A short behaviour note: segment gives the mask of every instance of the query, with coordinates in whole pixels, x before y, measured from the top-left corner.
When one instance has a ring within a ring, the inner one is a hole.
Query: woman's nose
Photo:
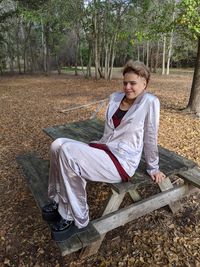
[[[131,86],[130,82],[127,82],[126,87],[128,89],[132,88],[131,87]]]

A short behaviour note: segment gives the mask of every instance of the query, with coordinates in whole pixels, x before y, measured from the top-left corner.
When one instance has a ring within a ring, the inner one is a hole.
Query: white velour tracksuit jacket
[[[125,94],[121,92],[113,93],[110,97],[110,99],[106,113],[106,119],[104,133],[101,139],[93,142],[98,143],[106,144],[110,150],[116,157],[129,176],[133,176],[139,164],[143,149],[144,149],[145,158],[147,166],[147,173],[152,174],[159,170],[159,162],[157,141],[159,121],[160,111],[160,103],[158,98],[152,94],[145,91],[137,97],[134,103],[122,119],[120,125],[116,128],[114,128],[112,117],[118,108]]]

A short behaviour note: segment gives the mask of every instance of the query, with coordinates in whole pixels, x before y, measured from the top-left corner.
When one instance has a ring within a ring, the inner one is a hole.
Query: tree
[[[189,29],[189,33],[193,38],[197,40],[198,43],[197,48],[197,54],[192,84],[190,96],[189,101],[187,106],[187,110],[188,110],[195,113],[196,115],[200,117],[200,11],[199,0],[182,0],[179,4],[180,11],[179,16],[177,20],[179,27],[183,29],[184,30],[185,28]]]

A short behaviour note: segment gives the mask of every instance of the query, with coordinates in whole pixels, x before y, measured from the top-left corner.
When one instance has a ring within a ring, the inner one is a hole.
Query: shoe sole
[[[57,242],[61,242],[65,241],[71,237],[79,233],[86,231],[87,226],[83,228],[78,228],[73,224],[71,225],[66,229],[61,231],[53,231],[55,230],[51,229],[51,236],[53,240]]]

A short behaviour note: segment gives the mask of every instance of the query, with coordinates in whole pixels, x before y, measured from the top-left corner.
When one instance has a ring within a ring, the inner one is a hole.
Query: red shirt
[[[99,149],[104,150],[109,156],[113,162],[116,168],[122,179],[122,181],[126,182],[128,181],[130,177],[129,176],[123,168],[118,160],[115,156],[109,149],[106,144],[90,143],[89,146]],[[113,114],[112,120],[113,118],[113,122],[115,129],[120,124],[123,117],[126,113],[128,111],[124,111],[119,108],[118,108],[114,115]]]

